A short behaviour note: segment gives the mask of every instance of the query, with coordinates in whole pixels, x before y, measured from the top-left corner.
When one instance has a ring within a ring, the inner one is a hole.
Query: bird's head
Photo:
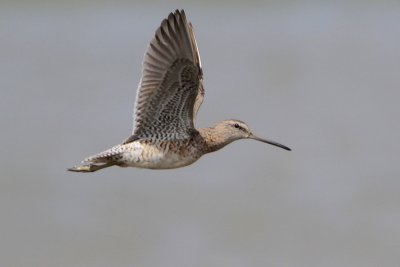
[[[238,120],[231,119],[229,120],[225,120],[215,125],[214,129],[221,134],[226,138],[228,143],[236,140],[243,139],[251,139],[259,141],[282,148],[289,151],[292,150],[286,146],[272,140],[261,138],[253,134],[247,124],[242,121]]]

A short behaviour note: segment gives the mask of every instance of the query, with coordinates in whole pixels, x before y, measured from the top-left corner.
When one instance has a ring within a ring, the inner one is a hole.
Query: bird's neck
[[[226,138],[220,131],[217,131],[214,127],[211,127],[207,128],[203,128],[199,129],[200,134],[203,139],[205,142],[205,151],[208,153],[216,151],[222,148],[233,141],[235,141],[234,140],[230,138]]]

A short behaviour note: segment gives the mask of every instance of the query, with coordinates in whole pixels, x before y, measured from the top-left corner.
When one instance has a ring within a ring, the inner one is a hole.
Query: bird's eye
[[[236,124],[235,122],[234,127],[238,129],[240,128],[240,125],[237,123]]]

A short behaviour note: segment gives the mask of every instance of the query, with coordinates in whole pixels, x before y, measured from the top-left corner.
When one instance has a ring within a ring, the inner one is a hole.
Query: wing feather
[[[173,13],[170,13],[167,19],[163,20],[156,32],[147,49],[144,57],[142,75],[137,92],[134,113],[134,126],[133,135],[126,141],[142,138],[158,138],[177,139],[188,138],[190,133],[195,130],[193,120],[202,101],[204,93],[202,82],[202,76],[201,63],[196,41],[191,24],[187,22],[184,11],[177,10]]]

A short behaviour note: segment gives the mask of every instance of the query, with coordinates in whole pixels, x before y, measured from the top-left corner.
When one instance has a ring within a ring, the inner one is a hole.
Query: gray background
[[[0,78],[1,168],[0,191],[0,266],[347,266],[400,266],[400,170],[399,166],[400,28],[400,4],[396,1],[339,1],[335,4],[322,1],[306,3],[284,1],[190,2],[102,2],[2,1],[0,11]],[[239,141],[185,168],[163,171],[111,168],[92,174],[67,173],[66,168],[125,139],[131,132],[133,104],[144,51],[162,19],[177,7],[185,9],[195,28],[204,68],[206,97],[197,120],[198,127],[205,127],[228,117],[245,120],[258,135],[274,139],[293,148],[290,152],[253,141]]]

